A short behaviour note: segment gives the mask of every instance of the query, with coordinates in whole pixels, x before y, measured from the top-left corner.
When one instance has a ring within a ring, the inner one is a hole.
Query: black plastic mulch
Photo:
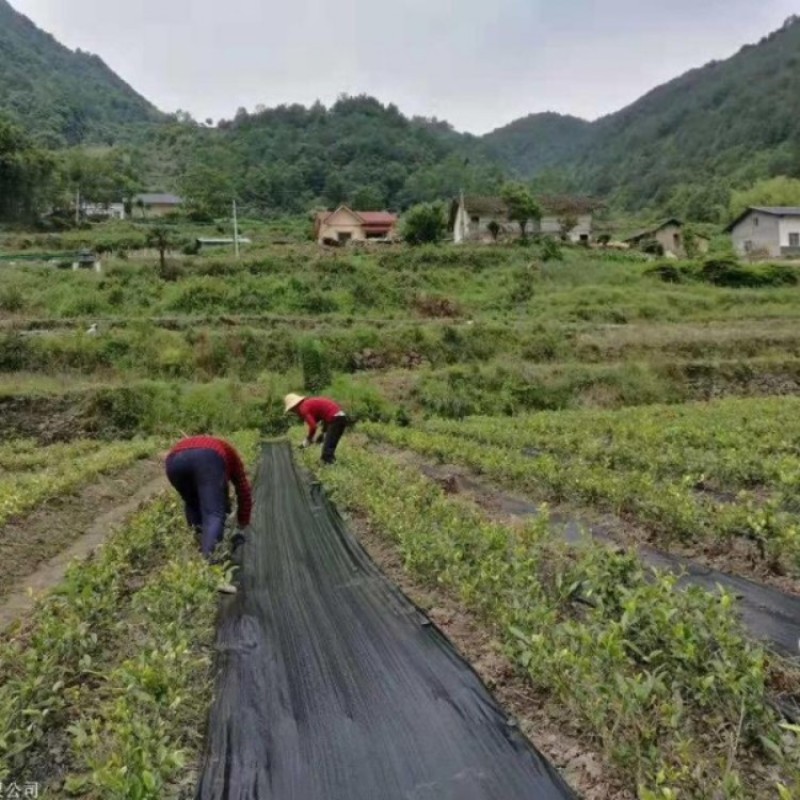
[[[504,714],[475,673],[444,636],[400,591],[384,578],[349,531],[318,485],[309,486],[295,467],[288,443],[265,444],[255,486],[255,508],[252,530],[241,552],[240,591],[224,605],[218,625],[219,673],[209,723],[206,759],[197,793],[199,800],[502,800],[553,800],[577,796]]]

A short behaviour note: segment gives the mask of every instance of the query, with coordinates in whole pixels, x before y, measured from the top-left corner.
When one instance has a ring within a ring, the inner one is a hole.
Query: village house
[[[735,251],[740,255],[762,255],[766,257],[800,257],[800,207],[749,207],[726,228],[726,232],[730,233]]]
[[[132,211],[135,216],[139,210],[149,216],[162,216],[177,211],[183,204],[183,199],[173,194],[167,193],[145,193],[136,195],[132,199]]]
[[[657,242],[663,250],[664,254],[670,254],[680,258],[686,257],[686,251],[683,230],[683,224],[681,220],[674,218],[670,218],[644,230],[640,231],[625,239],[626,243],[635,248],[640,248],[648,242]]]
[[[81,206],[81,214],[90,219],[94,218],[107,219],[124,220],[126,216],[124,203],[120,202],[106,203],[108,204],[96,203],[83,203]]]
[[[707,237],[695,232],[687,235],[684,229],[684,223],[676,218],[670,218],[644,230],[638,232],[624,240],[629,247],[643,249],[649,242],[654,242],[661,246],[664,254],[672,257],[683,258],[707,253],[710,246],[710,241]]]
[[[394,238],[397,232],[398,215],[384,211],[354,211],[343,205],[332,212],[326,211],[317,213],[315,220],[315,238],[319,244],[346,244],[351,241],[356,242],[371,240],[385,240]]]
[[[450,225],[455,243],[474,242],[490,243],[499,239],[520,237],[520,229],[518,224],[509,220],[505,202],[499,197],[462,196],[451,203]],[[543,235],[559,237],[563,234],[573,243],[590,243],[592,238],[593,211],[597,206],[596,202],[586,198],[539,198],[543,213],[541,220],[531,220],[526,229],[529,235]],[[569,230],[564,232],[565,224],[569,226]]]

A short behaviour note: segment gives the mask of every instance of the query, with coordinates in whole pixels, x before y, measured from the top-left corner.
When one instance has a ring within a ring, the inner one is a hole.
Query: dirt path
[[[78,493],[49,501],[26,518],[7,525],[0,532],[0,630],[4,629],[33,607],[37,597],[59,583],[63,578],[70,563],[76,559],[84,559],[107,538],[112,528],[125,520],[144,502],[151,499],[166,487],[160,460],[141,461],[118,473],[101,477]]]

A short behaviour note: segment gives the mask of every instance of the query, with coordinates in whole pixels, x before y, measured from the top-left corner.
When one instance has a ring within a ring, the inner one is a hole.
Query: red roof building
[[[350,241],[364,241],[372,239],[392,239],[396,234],[398,218],[396,214],[384,211],[354,211],[345,206],[341,206],[333,212],[321,212],[316,215],[315,224],[315,235],[319,244],[329,243],[344,244]]]

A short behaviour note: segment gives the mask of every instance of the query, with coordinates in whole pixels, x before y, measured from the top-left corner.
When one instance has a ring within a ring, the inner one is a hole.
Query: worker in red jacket
[[[183,439],[172,448],[166,459],[166,471],[168,479],[184,501],[187,522],[200,537],[202,554],[208,559],[223,538],[225,521],[229,507],[228,484],[232,483],[235,489],[237,501],[238,541],[242,541],[241,531],[250,524],[252,505],[252,496],[250,484],[240,456],[228,442],[211,436],[197,436]]]
[[[316,442],[323,444],[322,454],[321,458],[324,463],[331,464],[335,463],[335,453],[340,440],[348,424],[348,419],[345,413],[337,403],[327,397],[307,397],[297,394],[289,394],[284,398],[286,414],[293,412],[308,424],[308,434],[301,447],[307,447]],[[315,440],[318,426],[322,426],[322,431]]]

